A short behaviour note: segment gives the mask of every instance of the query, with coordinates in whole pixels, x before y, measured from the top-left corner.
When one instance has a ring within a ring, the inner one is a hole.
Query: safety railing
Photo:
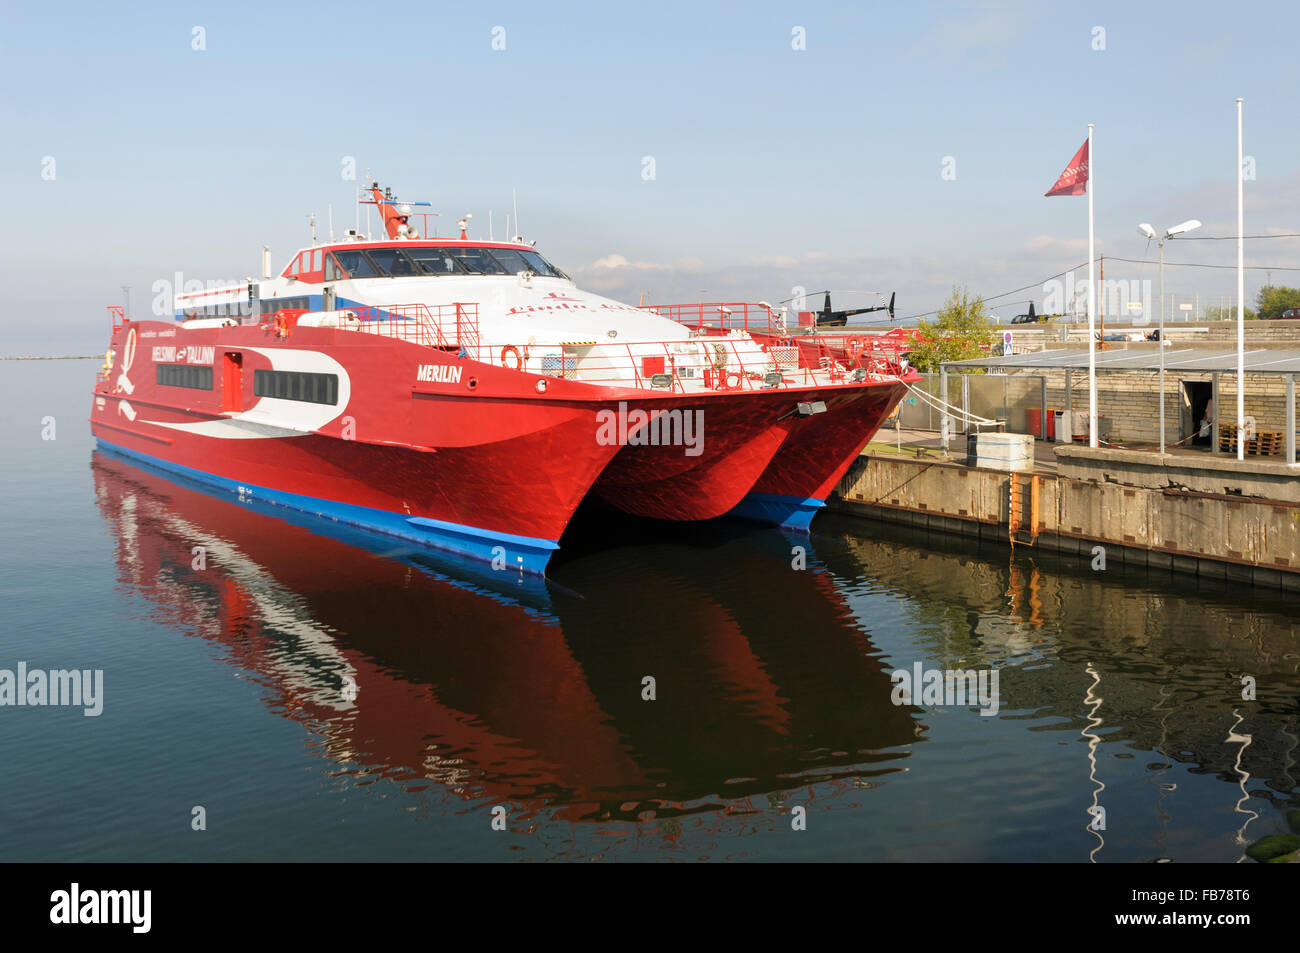
[[[785,333],[785,328],[779,316],[767,305],[760,303],[738,302],[702,302],[641,306],[646,310],[705,333],[724,333],[731,330],[740,330],[763,333]]]
[[[789,338],[797,343],[808,362],[823,363],[828,360],[839,361],[847,360],[852,367],[860,367],[873,374],[896,376],[901,376],[904,372],[902,357],[908,346],[895,338],[866,334],[820,334]]]
[[[877,334],[854,333],[805,335],[790,335],[779,314],[765,303],[734,302],[710,302],[642,306],[644,310],[653,312],[699,332],[704,336],[722,335],[735,330],[745,331],[766,342],[782,339],[797,343],[807,365],[825,367],[832,363],[849,360],[852,367],[863,367],[874,373],[891,375],[901,373],[901,358],[908,346],[896,338]]]
[[[113,336],[127,324],[124,305],[110,305],[105,307],[110,313]],[[106,383],[111,369],[111,362],[110,357],[112,352],[111,347],[105,355],[105,362],[97,369],[96,380],[96,386]]]
[[[577,342],[487,345],[462,348],[466,355],[474,360],[529,373],[606,386],[685,394],[721,391],[750,391],[864,382],[870,379],[896,376],[900,368],[885,356],[870,350],[837,349],[828,342],[806,343],[796,337],[764,336],[747,337],[704,337],[678,341],[611,343]]]
[[[455,303],[431,305],[421,303],[347,308],[334,312],[335,320],[329,326],[386,336],[423,346],[447,349],[477,348],[480,339],[477,303]]]

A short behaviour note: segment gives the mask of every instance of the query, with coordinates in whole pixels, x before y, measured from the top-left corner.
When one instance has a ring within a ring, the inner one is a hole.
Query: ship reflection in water
[[[699,837],[715,856],[959,859],[1111,859],[1237,859],[1243,843],[1275,831],[1296,798],[1297,633],[1284,605],[1247,608],[1112,573],[1105,581],[1064,562],[1041,568],[1030,558],[914,539],[873,529],[869,539],[826,516],[814,541],[731,524],[652,528],[634,523],[627,544],[609,547],[610,515],[582,513],[547,581],[481,567],[299,515],[219,496],[98,452],[91,463],[99,507],[114,533],[119,576],[166,626],[199,635],[240,673],[256,678],[272,711],[301,725],[335,792],[386,790],[408,800],[420,823],[480,812],[486,830],[494,807],[504,807],[510,831],[541,845],[544,856],[606,856],[648,836],[660,850]],[[893,704],[890,672],[919,660],[934,668],[999,668],[1000,712],[986,719],[973,707],[926,709]],[[805,808],[816,853],[800,854],[789,839],[795,806]],[[786,838],[780,848],[720,841],[746,832]],[[603,548],[584,548],[583,519],[600,523]],[[575,845],[575,827],[599,829],[605,843]],[[1090,830],[1088,807],[1107,806],[1106,830]],[[1258,700],[1241,700],[1241,674],[1257,679]],[[810,547],[806,571],[792,569],[794,546]]]
[[[764,545],[723,537],[706,552],[712,575],[679,564],[680,548],[646,546],[627,559],[602,553],[555,568],[558,584],[418,550],[287,512],[229,501],[99,452],[92,466],[100,508],[115,529],[120,575],[152,602],[165,622],[219,644],[229,662],[257,675],[274,710],[320,734],[322,752],[355,779],[389,778],[416,792],[421,782],[439,785],[467,801],[505,805],[512,827],[539,814],[574,821],[754,809],[748,799],[816,781],[834,783],[823,794],[872,786],[871,778],[895,770],[916,737],[913,710],[891,704],[889,676],[827,574],[790,571],[790,544],[776,531],[758,531]],[[205,566],[196,570],[194,547],[202,547]]]

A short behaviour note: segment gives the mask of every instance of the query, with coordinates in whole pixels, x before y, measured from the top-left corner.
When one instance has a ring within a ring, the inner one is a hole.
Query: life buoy
[[[733,389],[738,388],[741,384],[742,379],[740,373],[732,372],[726,375],[725,381],[727,389]]]
[[[502,348],[500,355],[500,360],[504,368],[517,370],[522,367],[523,361],[519,351],[514,345],[507,345]],[[512,365],[507,362],[508,355],[513,355],[514,359],[514,364]]]

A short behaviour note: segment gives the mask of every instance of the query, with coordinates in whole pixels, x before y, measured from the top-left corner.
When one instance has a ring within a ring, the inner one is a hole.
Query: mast
[[[381,190],[377,182],[372,182],[370,189],[374,202],[381,214],[384,227],[389,238],[394,240],[405,233],[405,228],[408,224],[410,214],[402,214],[396,204],[390,189]]]

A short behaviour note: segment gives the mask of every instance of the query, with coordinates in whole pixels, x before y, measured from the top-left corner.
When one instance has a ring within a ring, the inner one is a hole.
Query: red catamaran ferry
[[[382,214],[387,240],[371,241],[358,234],[299,250],[279,276],[217,290],[176,294],[174,320],[128,321],[116,307],[110,349],[96,385],[91,425],[100,447],[231,492],[238,499],[274,503],[527,572],[542,573],[571,515],[589,493],[628,513],[671,520],[703,520],[728,514],[803,529],[917,374],[871,336],[792,335],[770,305],[733,303],[635,307],[580,290],[526,241],[471,241],[462,223],[460,238],[420,238],[410,209],[374,183],[370,193]]]

